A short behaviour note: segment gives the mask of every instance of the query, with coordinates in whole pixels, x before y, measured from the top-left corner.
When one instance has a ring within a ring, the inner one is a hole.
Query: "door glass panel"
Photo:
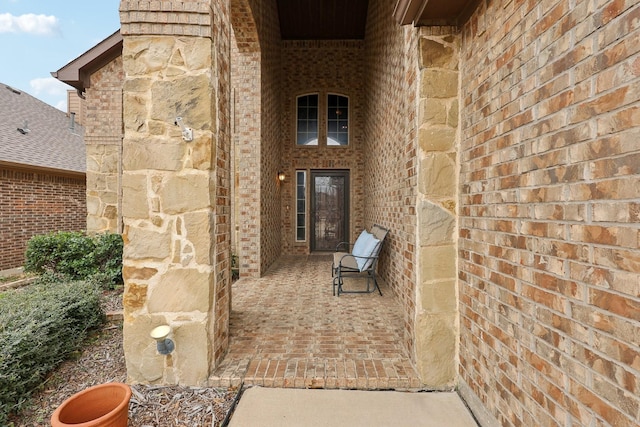
[[[337,243],[345,241],[346,209],[346,187],[347,179],[345,175],[314,175],[314,185],[313,204],[314,210],[314,224],[313,228],[314,236],[314,250],[323,251],[331,251],[335,250]]]

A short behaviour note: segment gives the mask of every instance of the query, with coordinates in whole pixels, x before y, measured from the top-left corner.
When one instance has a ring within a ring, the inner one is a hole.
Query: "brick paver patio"
[[[230,326],[230,347],[227,355],[210,380],[210,386],[238,386],[242,381],[246,385],[259,385],[269,387],[380,389],[415,389],[420,387],[418,376],[403,346],[403,321],[401,307],[385,284],[380,282],[383,294],[344,294],[339,297],[332,296],[331,275],[331,257],[327,255],[286,256],[279,259],[265,276],[258,279],[244,278],[233,284]]]

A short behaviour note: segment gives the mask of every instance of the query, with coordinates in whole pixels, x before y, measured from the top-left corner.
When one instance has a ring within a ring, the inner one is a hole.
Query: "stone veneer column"
[[[419,250],[416,301],[416,366],[426,387],[434,389],[445,389],[453,387],[456,381],[457,357],[459,330],[456,281],[457,275],[456,218],[457,177],[458,171],[456,149],[458,130],[458,67],[459,39],[452,35],[441,35],[437,28],[420,28],[419,55],[420,77],[419,138],[418,195],[417,203],[418,241]]]
[[[229,133],[228,113],[229,67],[228,0],[185,0],[156,2],[142,1],[122,1],[120,6],[123,40],[123,63],[125,74],[123,93],[124,124],[122,198],[125,248],[123,274],[125,281],[124,306],[124,346],[129,382],[206,385],[210,373],[225,351],[228,339],[229,295],[228,165]],[[155,342],[149,336],[151,329],[162,324],[170,324],[175,348],[171,355],[164,356],[157,354]],[[194,140],[186,143],[174,121],[180,115],[186,126],[193,128]]]

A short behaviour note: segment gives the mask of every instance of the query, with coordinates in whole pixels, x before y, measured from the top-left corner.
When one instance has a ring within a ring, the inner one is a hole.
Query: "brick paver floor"
[[[285,256],[279,259],[263,278],[243,278],[234,284],[232,290],[232,310],[230,322],[230,346],[226,357],[210,379],[210,386],[260,385],[267,387],[380,389],[415,389],[420,387],[419,378],[403,346],[403,320],[401,307],[385,284],[380,282],[383,294],[343,294],[339,297],[332,296],[331,257],[327,255]]]

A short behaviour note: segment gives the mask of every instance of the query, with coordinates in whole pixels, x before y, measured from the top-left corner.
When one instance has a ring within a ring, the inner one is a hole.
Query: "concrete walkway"
[[[229,423],[229,427],[324,427],[328,426],[337,427],[375,427],[379,426],[408,427],[478,427],[470,412],[457,394],[452,392],[412,392],[310,389],[291,389],[252,387],[244,392]]]

